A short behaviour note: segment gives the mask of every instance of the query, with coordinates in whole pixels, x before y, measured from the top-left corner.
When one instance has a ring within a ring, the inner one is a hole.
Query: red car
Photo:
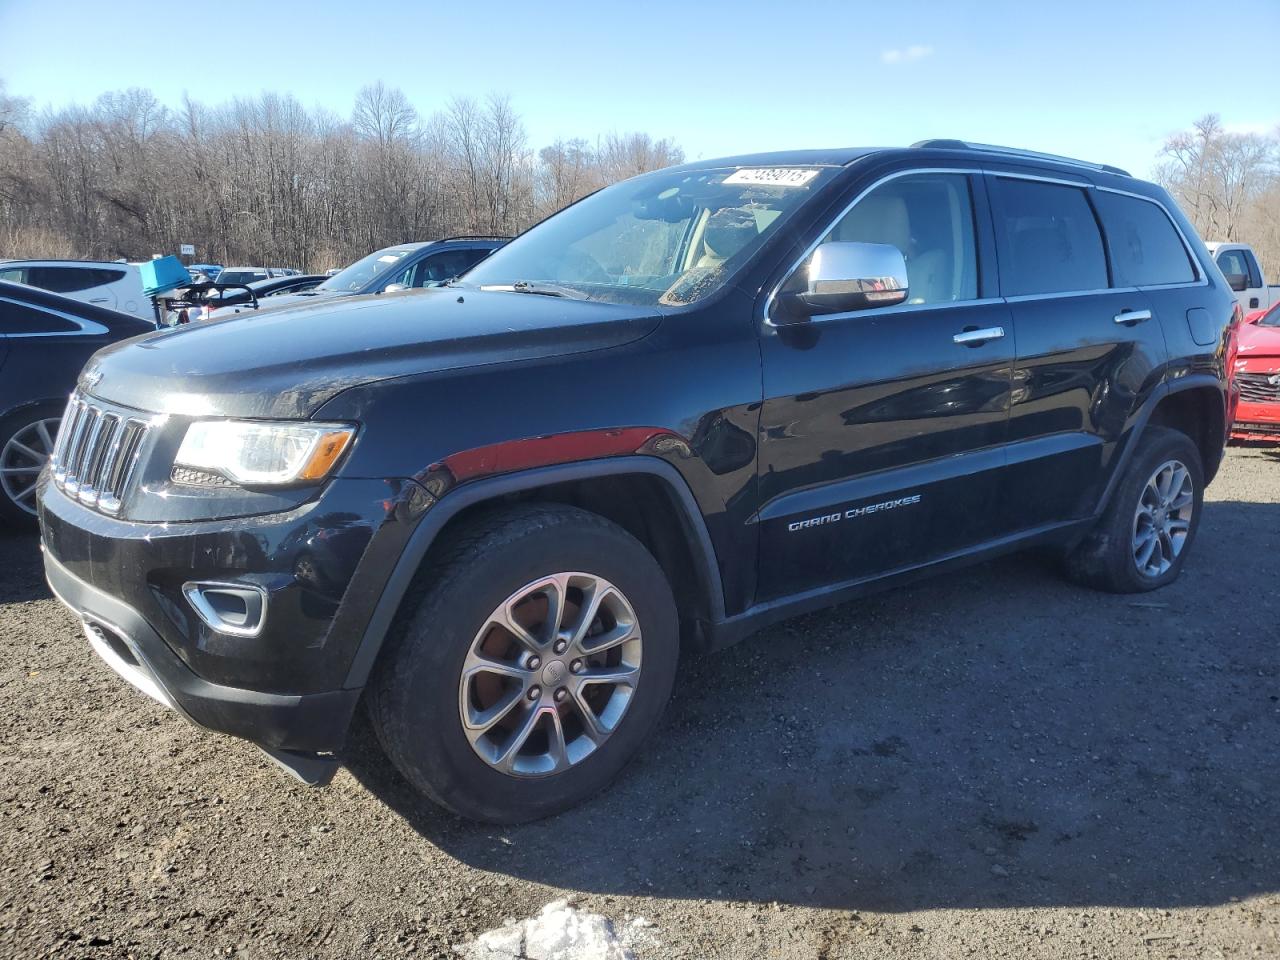
[[[1280,303],[1265,311],[1258,311],[1248,315],[1238,334],[1235,380],[1239,389],[1239,400],[1231,433],[1232,439],[1280,442]]]

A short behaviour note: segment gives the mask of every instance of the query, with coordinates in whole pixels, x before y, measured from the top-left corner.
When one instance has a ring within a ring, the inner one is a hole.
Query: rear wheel
[[[1096,588],[1120,593],[1148,591],[1171,583],[1180,573],[1199,524],[1203,498],[1203,472],[1199,450],[1187,435],[1169,427],[1148,426],[1098,525],[1068,557],[1067,567],[1074,579]]]
[[[0,420],[0,516],[12,525],[33,528],[36,520],[36,487],[39,475],[52,453],[62,413],[55,406],[35,406]]]
[[[677,617],[671,591],[657,562],[636,539],[603,518],[569,506],[530,506],[492,515],[466,529],[421,580],[427,585],[415,610],[405,615],[371,685],[370,704],[375,728],[391,760],[418,789],[462,816],[497,822],[518,822],[557,813],[598,791],[620,771],[656,724],[671,692],[678,654]]]

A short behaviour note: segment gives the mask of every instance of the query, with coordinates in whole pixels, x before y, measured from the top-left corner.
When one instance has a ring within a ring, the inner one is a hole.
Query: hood
[[[1280,358],[1280,327],[1255,324],[1246,324],[1238,327],[1237,340],[1237,358],[1241,361],[1247,361],[1253,358],[1263,357]]]
[[[296,306],[323,302],[339,297],[351,296],[352,294],[346,291],[313,289],[289,294],[279,294],[260,300],[257,311],[253,311],[246,302],[216,306],[216,301],[211,305],[214,310],[223,310],[232,311],[237,307],[242,308],[241,312],[258,313]]]
[[[661,316],[642,308],[527,294],[450,289],[429,289],[377,295],[328,298],[296,309],[242,314],[159,332],[109,347],[97,354],[81,375],[80,389],[110,402],[155,413],[248,417],[305,418],[343,390],[380,380],[486,364],[553,357],[618,346],[644,337],[658,326]]]

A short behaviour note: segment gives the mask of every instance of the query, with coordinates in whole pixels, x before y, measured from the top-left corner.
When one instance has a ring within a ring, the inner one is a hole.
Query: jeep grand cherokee
[[[47,574],[56,593],[83,622],[91,646],[126,679],[200,726],[250,739],[307,780],[323,782],[362,701],[390,759],[422,792],[467,817],[513,822],[559,811],[598,790],[624,766],[659,720],[683,656],[729,643],[768,623],[922,575],[1034,545],[1059,549],[1071,576],[1098,589],[1129,592],[1163,587],[1179,576],[1197,532],[1203,494],[1223,455],[1237,313],[1232,293],[1188,222],[1163,190],[1111,167],[950,140],[904,148],[800,151],[693,163],[623,181],[580,201],[508,244],[448,288],[328,303],[210,323],[105,349],[85,370],[70,404],[39,496]]]

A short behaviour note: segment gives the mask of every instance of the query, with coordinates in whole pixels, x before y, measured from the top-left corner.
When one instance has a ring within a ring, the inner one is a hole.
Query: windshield
[[[414,252],[414,248],[392,247],[372,253],[345,268],[319,285],[316,289],[323,290],[349,292],[359,292],[369,285],[374,279]]]
[[[1280,303],[1272,308],[1257,321],[1258,325],[1274,327],[1280,327]]]
[[[725,285],[773,231],[835,175],[833,168],[789,167],[656,172],[608,187],[559,213],[499,249],[466,274],[459,285],[644,305],[683,305],[705,298]]]

